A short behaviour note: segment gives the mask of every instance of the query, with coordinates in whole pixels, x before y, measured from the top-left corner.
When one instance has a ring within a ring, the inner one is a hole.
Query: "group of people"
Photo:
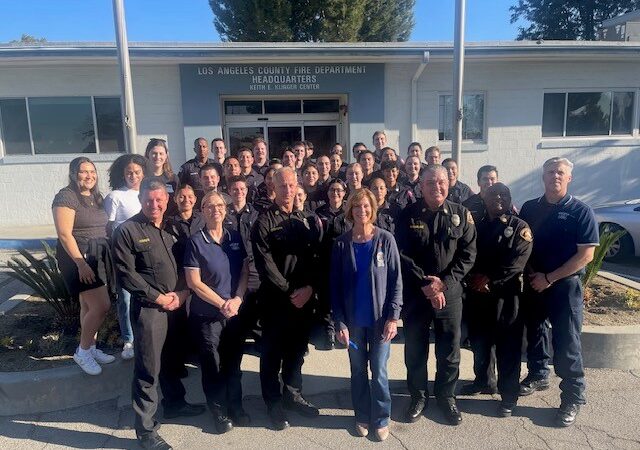
[[[242,404],[241,365],[245,338],[260,329],[260,387],[274,429],[289,427],[289,410],[311,418],[319,415],[319,409],[303,396],[302,367],[314,326],[320,330],[317,349],[348,348],[356,433],[387,439],[391,408],[387,363],[400,318],[403,322],[407,386],[412,400],[403,414],[409,423],[419,420],[429,400],[427,365],[431,329],[435,339],[436,372],[433,395],[447,422],[455,426],[463,420],[455,400],[463,322],[473,351],[475,380],[461,387],[462,394],[499,393],[498,416],[510,417],[519,397],[548,388],[551,344],[554,368],[561,380],[561,402],[555,421],[560,426],[572,425],[586,397],[581,351],[582,295],[580,276],[598,244],[598,229],[591,209],[568,193],[573,164],[565,158],[550,158],[541,168],[545,194],[524,204],[518,214],[507,186],[499,182],[496,166],[483,166],[477,171],[478,194],[459,180],[456,160],[440,160],[440,149],[411,142],[404,160],[387,143],[384,131],[374,132],[372,149],[359,142],[352,147],[355,163],[343,163],[343,147],[336,143],[327,154],[315,157],[312,143],[299,141],[282,151],[282,158],[268,159],[267,143],[260,138],[229,156],[223,139],[208,140],[199,137],[194,143],[195,157],[173,173],[165,140],[151,139],[143,156],[122,154],[109,169],[110,194],[104,199],[98,191],[96,167],[86,156],[74,159],[69,166],[69,181],[52,202],[58,238],[57,260],[69,291],[80,298],[82,331],[74,359],[87,374],[96,375],[115,358],[95,347],[96,335],[112,302],[116,301],[123,343],[122,358],[135,358],[132,394],[137,439],[142,448],[171,448],[157,433],[158,386],[162,389],[163,416],[169,418],[202,414],[206,406],[186,403],[183,381],[187,356],[197,354],[206,402],[219,434],[251,422]],[[520,382],[522,337],[526,326],[528,375]]]

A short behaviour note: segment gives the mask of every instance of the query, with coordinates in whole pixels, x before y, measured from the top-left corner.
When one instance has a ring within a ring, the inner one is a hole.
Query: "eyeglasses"
[[[209,204],[204,207],[209,210],[214,209],[222,210],[226,209],[226,204],[222,203],[218,203],[214,204]]]
[[[336,188],[332,189],[329,189],[329,192],[334,193],[341,193],[345,192],[345,190],[341,188]]]

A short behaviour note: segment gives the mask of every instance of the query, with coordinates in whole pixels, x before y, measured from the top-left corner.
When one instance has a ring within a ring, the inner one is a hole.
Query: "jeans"
[[[382,331],[377,327],[362,327],[350,326],[349,331],[350,339],[358,346],[357,350],[350,345],[348,349],[351,372],[351,393],[356,422],[370,424],[377,428],[388,426],[391,410],[391,398],[388,380],[387,365],[390,353],[390,342],[382,342],[381,337]],[[372,376],[370,382],[368,376],[368,366],[370,367]]]
[[[120,332],[123,342],[133,342],[134,338],[133,330],[130,317],[130,304],[131,294],[120,286],[117,289],[118,294],[117,309],[118,320],[120,328]]]

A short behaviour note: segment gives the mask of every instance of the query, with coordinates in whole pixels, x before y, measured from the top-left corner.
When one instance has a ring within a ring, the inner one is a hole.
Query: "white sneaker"
[[[90,353],[85,355],[86,356],[81,355],[76,351],[73,356],[74,361],[82,368],[84,372],[90,375],[99,375],[103,370]]]
[[[102,364],[107,364],[112,362],[115,361],[115,357],[112,355],[107,354],[102,351],[102,350],[92,347],[91,350],[91,354],[97,363]]]
[[[123,347],[122,354],[121,352],[121,357],[126,360],[132,359],[134,356],[134,350],[133,343],[129,342],[126,342]]]

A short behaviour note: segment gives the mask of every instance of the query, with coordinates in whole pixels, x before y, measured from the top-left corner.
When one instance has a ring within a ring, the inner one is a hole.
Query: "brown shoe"
[[[355,430],[357,435],[361,437],[365,437],[367,436],[369,432],[368,428],[368,424],[360,423],[356,423]]]
[[[389,428],[390,427],[387,426],[376,429],[376,437],[378,441],[384,441],[388,438],[389,434]]]

